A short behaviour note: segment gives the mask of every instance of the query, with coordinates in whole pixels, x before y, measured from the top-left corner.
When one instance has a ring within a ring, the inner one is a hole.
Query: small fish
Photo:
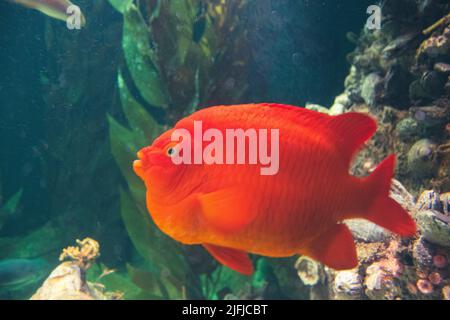
[[[20,4],[26,7],[34,9],[39,11],[50,17],[67,22],[69,15],[67,11],[69,7],[74,5],[70,1],[66,0],[7,0],[14,3]],[[80,21],[82,26],[84,26],[86,21],[84,16],[81,12]]]
[[[145,182],[147,207],[154,222],[164,233],[184,244],[201,244],[216,260],[232,269],[245,275],[251,275],[254,269],[247,253],[273,257],[286,257],[298,254],[308,256],[336,270],[353,269],[358,263],[353,237],[347,226],[341,222],[346,219],[363,218],[402,236],[413,236],[416,232],[415,222],[399,204],[388,196],[396,161],[394,155],[387,157],[370,176],[362,178],[349,175],[349,166],[356,153],[375,132],[377,127],[376,123],[370,116],[351,112],[336,117],[297,107],[277,104],[250,104],[248,105],[220,106],[203,109],[179,121],[174,128],[164,133],[149,146],[142,149],[133,165],[135,173]],[[195,121],[202,121],[204,129],[215,128],[224,134],[226,129],[279,129],[279,170],[277,175],[261,175],[258,166],[247,164],[176,164],[172,161],[174,144],[170,136],[175,129],[185,129],[192,134]]]

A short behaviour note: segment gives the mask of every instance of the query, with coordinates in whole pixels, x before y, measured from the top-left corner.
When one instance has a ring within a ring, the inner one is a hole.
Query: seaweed
[[[22,197],[23,192],[22,188],[3,204],[1,201],[1,194],[0,197],[0,232],[8,219],[14,216],[18,208],[19,203]]]
[[[168,108],[168,97],[164,83],[161,78],[160,73],[156,59],[155,50],[150,46],[149,35],[144,19],[137,7],[131,2],[124,10],[124,18],[123,37],[122,44],[125,58],[128,68],[135,83],[144,99],[150,104],[157,107]]]
[[[241,290],[245,283],[249,285],[252,281],[221,266],[205,273],[194,269],[189,259],[189,252],[164,234],[155,226],[146,209],[144,185],[131,169],[138,150],[149,144],[173,122],[220,97],[217,93],[229,78],[245,79],[243,68],[225,67],[233,58],[228,55],[230,34],[236,36],[236,52],[243,43],[244,27],[236,28],[236,11],[243,7],[246,1],[238,1],[227,6],[196,0],[146,1],[138,7],[133,1],[122,3],[110,0],[111,5],[124,15],[122,46],[125,64],[118,71],[117,83],[125,124],[108,115],[111,150],[127,186],[120,188],[120,210],[123,222],[136,251],[143,260],[127,264],[126,272],[131,280],[141,291],[133,297],[153,299],[218,298],[217,292],[230,286],[232,290]],[[245,95],[245,85],[243,90],[221,94],[223,101],[233,102]],[[164,122],[154,117],[155,110],[164,111]]]

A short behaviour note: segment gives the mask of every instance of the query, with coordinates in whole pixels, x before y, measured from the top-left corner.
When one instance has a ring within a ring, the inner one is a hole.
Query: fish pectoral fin
[[[208,244],[203,244],[204,248],[219,262],[224,265],[233,270],[247,276],[251,275],[254,271],[252,263],[247,253],[236,249],[229,248]]]
[[[355,244],[351,233],[347,226],[343,224],[337,224],[329,229],[320,236],[314,240],[312,244],[303,253],[335,270],[346,270],[355,268],[358,263]]]
[[[252,210],[247,196],[240,191],[234,188],[229,188],[201,195],[199,197],[202,214],[207,224],[216,230],[223,232],[235,232],[240,230],[246,226],[254,220],[256,213]]]

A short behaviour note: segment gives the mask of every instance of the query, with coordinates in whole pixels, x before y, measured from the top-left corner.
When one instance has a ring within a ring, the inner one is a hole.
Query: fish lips
[[[142,149],[137,153],[137,157],[138,159],[133,162],[133,169],[136,174],[143,180],[145,180],[145,173],[152,167],[156,166],[156,163],[154,163],[154,155],[160,153],[156,150],[155,150],[151,147],[147,147],[143,149]]]
[[[138,160],[134,160],[133,165],[133,169],[137,176],[139,176],[143,181],[144,179],[144,164],[143,162],[144,154],[143,150],[140,150],[137,154],[137,156]]]

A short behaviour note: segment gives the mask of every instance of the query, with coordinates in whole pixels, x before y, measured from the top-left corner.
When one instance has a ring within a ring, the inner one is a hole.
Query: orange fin
[[[251,260],[246,252],[234,249],[217,246],[209,244],[203,244],[204,247],[217,261],[235,271],[248,276],[252,274],[254,270]]]
[[[251,208],[250,202],[246,195],[236,188],[228,188],[205,194],[199,196],[203,216],[208,225],[212,226],[215,229],[224,232],[234,232],[240,230],[255,219],[256,213]]]
[[[355,268],[358,263],[355,245],[352,234],[346,225],[341,224],[337,224],[313,241],[313,242],[305,252],[305,254],[335,270],[346,270]]]
[[[283,117],[289,117],[295,121],[315,128],[319,128],[328,132],[328,138],[335,143],[342,152],[342,156],[349,164],[353,157],[366,141],[376,132],[377,126],[376,121],[371,117],[365,114],[356,112],[351,112],[336,116],[330,116],[326,114],[306,109],[288,105],[276,104],[261,104],[273,108],[283,110]]]
[[[402,236],[413,236],[416,232],[416,225],[414,221],[407,211],[400,206],[397,202],[389,197],[389,192],[392,178],[395,166],[395,156],[391,155],[384,160],[376,169],[373,174],[362,181],[368,185],[365,187],[369,189],[368,194],[373,195],[374,200],[368,211],[363,217],[378,225]]]
[[[342,150],[342,155],[347,162],[350,163],[356,153],[368,139],[372,137],[378,127],[374,119],[367,115],[355,112],[350,112],[338,116],[332,117],[328,125],[328,127],[332,135],[332,139],[337,143],[339,150]]]

